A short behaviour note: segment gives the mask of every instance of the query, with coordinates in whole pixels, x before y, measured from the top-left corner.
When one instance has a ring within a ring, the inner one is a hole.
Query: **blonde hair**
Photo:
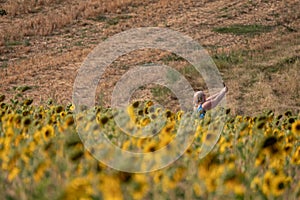
[[[205,95],[203,91],[199,91],[195,92],[193,100],[194,107],[198,107],[199,103],[204,103],[204,95]]]

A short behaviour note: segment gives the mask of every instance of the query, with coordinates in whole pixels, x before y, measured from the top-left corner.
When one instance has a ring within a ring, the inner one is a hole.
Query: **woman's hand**
[[[225,91],[227,94],[228,90],[228,87],[226,85],[225,87]]]
[[[226,85],[221,91],[221,92],[226,93],[227,93],[228,89]]]
[[[228,91],[228,88],[223,81],[224,90],[225,88],[225,93],[229,92]]]

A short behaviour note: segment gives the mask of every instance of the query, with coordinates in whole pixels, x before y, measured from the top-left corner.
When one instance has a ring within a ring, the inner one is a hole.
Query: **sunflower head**
[[[300,136],[300,120],[295,120],[297,121],[293,122],[292,127],[292,133],[296,136]]]
[[[54,136],[55,132],[54,134],[54,130],[53,126],[49,125],[45,126],[42,128],[42,134],[45,140],[47,141]]]

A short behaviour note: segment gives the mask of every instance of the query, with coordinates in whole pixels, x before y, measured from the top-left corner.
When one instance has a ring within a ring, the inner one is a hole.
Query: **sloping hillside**
[[[182,0],[178,1],[156,0],[142,2],[137,0],[110,1],[50,0],[0,0],[0,9],[6,11],[0,17],[0,71],[1,83],[0,94],[6,95],[6,100],[15,99],[33,98],[36,104],[44,103],[50,98],[60,103],[66,104],[72,101],[72,90],[77,71],[86,57],[100,42],[113,35],[132,28],[153,26],[164,27],[179,31],[191,37],[200,43],[209,53],[214,60],[225,82],[229,88],[227,99],[228,107],[236,114],[252,114],[266,109],[270,109],[280,112],[289,109],[299,113],[300,107],[300,74],[299,70],[300,50],[300,1],[262,1],[230,0],[210,1]],[[201,78],[186,61],[166,52],[159,50],[146,50],[133,52],[117,60],[108,68],[98,89],[97,98],[99,104],[109,106],[110,98],[114,85],[125,72],[136,64],[155,63],[166,64],[177,69],[186,76],[195,90],[205,90],[205,84]],[[142,99],[151,98],[174,109],[178,104],[176,97],[167,89],[154,85],[150,85],[136,91],[133,98]]]

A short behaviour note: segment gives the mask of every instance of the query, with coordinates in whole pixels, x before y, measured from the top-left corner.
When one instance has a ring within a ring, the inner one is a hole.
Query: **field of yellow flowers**
[[[255,116],[232,116],[227,109],[221,117],[225,122],[220,137],[215,137],[207,128],[216,119],[209,114],[202,120],[196,119],[197,127],[192,144],[179,159],[167,167],[147,173],[131,173],[119,171],[111,168],[98,161],[85,147],[77,132],[76,121],[81,119],[84,114],[74,117],[74,105],[63,106],[51,103],[41,106],[33,106],[31,100],[27,99],[21,102],[0,103],[0,189],[1,199],[141,199],[280,199],[300,199],[300,115],[289,111],[276,115],[271,111]],[[95,107],[90,111],[91,115],[84,125],[86,129],[96,132],[101,129],[107,131],[107,136],[114,144],[127,151],[154,152],[168,144],[175,137],[183,112],[174,113],[168,110],[156,108],[152,102],[136,102],[130,105],[127,110],[129,118],[123,126],[145,127],[159,116],[163,117],[166,123],[155,137],[149,138],[138,138],[125,136],[114,121],[114,111],[108,108]],[[203,158],[198,158],[201,151],[202,144],[208,144],[213,140],[217,141],[212,150]]]

